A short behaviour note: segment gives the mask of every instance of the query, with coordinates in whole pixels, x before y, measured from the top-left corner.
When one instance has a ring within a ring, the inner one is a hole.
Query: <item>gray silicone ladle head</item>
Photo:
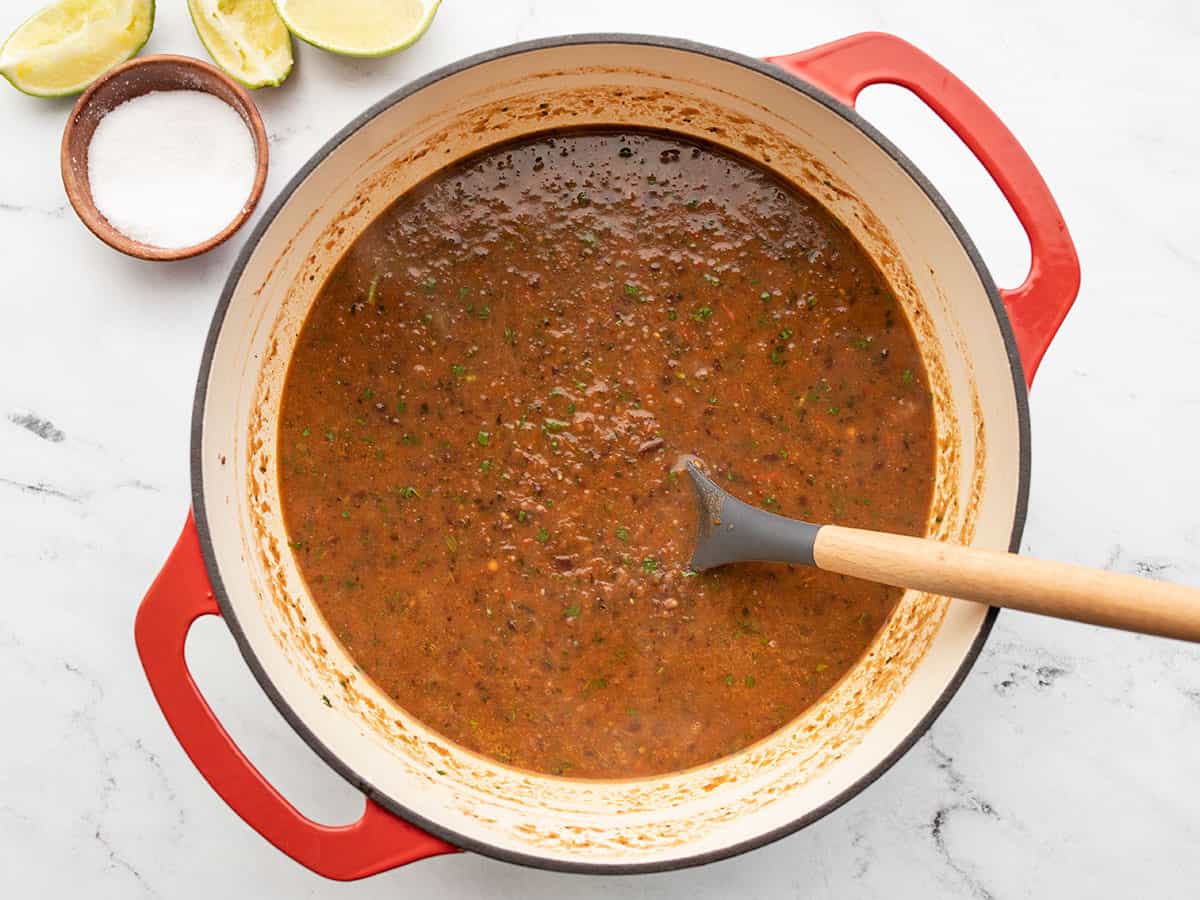
[[[683,463],[694,487],[698,509],[698,523],[695,549],[689,566],[697,572],[731,563],[750,561],[771,561],[814,565],[813,551],[818,525],[778,515],[750,505],[726,492],[702,472],[693,457]]]

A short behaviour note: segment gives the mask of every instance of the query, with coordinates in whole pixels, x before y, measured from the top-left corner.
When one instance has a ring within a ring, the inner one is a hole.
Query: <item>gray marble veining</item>
[[[616,880],[532,872],[467,855],[429,860],[349,887],[323,883],[276,852],[230,813],[186,760],[151,699],[132,645],[133,610],[176,537],[187,507],[189,416],[196,366],[216,296],[243,235],[206,257],[170,266],[127,260],[98,243],[66,208],[58,173],[58,143],[68,104],[32,100],[0,85],[0,260],[0,559],[6,587],[0,609],[0,862],[7,894],[16,897],[396,897],[615,898],[1192,897],[1200,878],[1200,654],[1196,647],[1006,613],[956,699],[926,737],[867,792],[809,829],[750,855],[697,870]],[[1055,192],[1078,245],[1085,277],[1081,297],[1041,368],[1031,399],[1035,470],[1024,552],[1200,585],[1200,296],[1196,222],[1200,220],[1200,122],[1183,112],[1200,108],[1195,65],[1200,16],[1195,5],[1152,0],[1122,10],[1079,3],[799,4],[775,0],[707,6],[681,0],[498,4],[446,2],[427,37],[405,53],[384,60],[340,60],[299,44],[297,69],[284,89],[256,93],[272,140],[268,199],[324,140],[352,116],[399,85],[444,63],[511,40],[578,31],[623,30],[680,35],[761,55],[791,51],[865,28],[895,31],[928,50],[975,87],[1022,139]],[[333,823],[356,817],[362,800],[303,747],[264,700],[219,622],[203,622],[194,632],[188,655],[219,715],[267,775],[307,813]],[[861,105],[931,176],[963,218],[1002,285],[1017,283],[1029,256],[997,196],[953,141],[885,92],[867,91]],[[202,53],[181,3],[161,4],[148,52]],[[8,33],[37,3],[0,8],[0,33]]]

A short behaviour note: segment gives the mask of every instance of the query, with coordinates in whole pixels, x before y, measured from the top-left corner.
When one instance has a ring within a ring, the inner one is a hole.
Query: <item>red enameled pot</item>
[[[717,142],[765,164],[813,195],[850,228],[889,280],[917,334],[931,382],[938,434],[936,505],[946,512],[927,529],[944,540],[1016,550],[1024,520],[1029,476],[1028,382],[1077,294],[1080,271],[1060,212],[1035,167],[1010,132],[970,89],[924,53],[888,34],[863,34],[766,62],[685,41],[632,35],[589,35],[534,41],[489,52],[439,70],[391,95],[344,128],[291,181],[249,239],[230,275],[215,314],[196,388],[192,451],[193,515],[136,616],[136,643],[154,694],[186,753],[225,802],[264,837],[298,862],[329,878],[353,879],[459,848],[541,868],[622,873],[672,869],[723,858],[763,844],[815,821],[867,786],[904,753],[944,707],[976,658],[995,618],[995,609],[908,591],[864,658],[818,703],[775,735],[710,765],[666,776],[626,781],[564,779],[515,770],[465,751],[415,721],[358,672],[305,591],[282,526],[274,457],[282,380],[299,328],[325,276],[358,233],[397,196],[435,171],[486,146],[535,132],[593,123],[664,128]],[[302,738],[367,797],[364,816],[349,827],[327,827],[306,819],[255,770],[217,720],[188,673],[183,648],[190,625],[202,615],[222,615],[262,688]],[[998,291],[960,223],[921,172],[853,109],[863,87],[884,82],[905,86],[935,111],[979,158],[1012,206],[1032,243],[1032,266],[1024,284]]]

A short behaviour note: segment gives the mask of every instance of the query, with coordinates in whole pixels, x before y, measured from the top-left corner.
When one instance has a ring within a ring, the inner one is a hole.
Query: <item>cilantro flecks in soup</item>
[[[364,672],[414,716],[461,745],[514,766],[559,775],[603,778],[644,776],[706,763],[772,733],[810,705],[856,662],[892,610],[899,591],[801,567],[755,564],[695,575],[686,569],[695,519],[691,487],[669,469],[680,453],[697,453],[720,482],[745,499],[786,515],[913,534],[925,531],[934,473],[933,416],[922,361],[901,307],[861,246],[810,197],[746,159],[666,133],[610,131],[560,133],[503,145],[438,174],[399,199],[358,238],[321,290],[301,333],[286,379],[279,436],[279,473],[287,530],[304,579],[332,628]]]

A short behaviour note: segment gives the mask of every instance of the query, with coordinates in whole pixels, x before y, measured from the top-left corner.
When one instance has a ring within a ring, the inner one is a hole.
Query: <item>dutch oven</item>
[[[488,52],[438,70],[385,98],[339,132],[291,180],[246,242],[221,294],[203,356],[195,397],[191,454],[193,508],[180,539],[138,611],[135,637],[147,677],[168,722],[197,768],[233,810],[280,850],[323,876],[350,880],[458,848],[547,869],[617,873],[665,870],[712,861],[755,848],[814,822],[865,788],[915,743],[949,701],[977,657],[997,616],[995,609],[907,591],[867,655],[819,702],[782,730],[737,754],[685,772],[628,781],[585,781],[514,770],[457,747],[413,719],[357,671],[306,592],[284,533],[275,463],[281,385],[301,324],[325,277],[361,230],[400,194],[441,168],[488,146],[535,132],[593,124],[661,128],[715,142],[757,160],[813,195],[849,228],[885,274],[908,313],[930,376],[938,435],[936,491],[947,514],[929,529],[943,540],[1016,551],[1025,517],[1030,467],[1027,385],[1079,289],[1078,261],[1060,213],[1043,180],[1012,134],[969,88],[924,53],[889,34],[862,34],[766,62],[673,38],[602,34],[538,40]],[[217,720],[188,673],[183,649],[190,625],[203,614],[223,617],[259,684],[292,727],[327,763],[366,795],[366,811],[355,824],[331,828],[306,819],[255,770]],[[881,81],[906,87],[937,113],[978,157],[1014,209],[1032,244],[1032,266],[1023,285],[997,290],[968,234],[925,176],[853,108],[860,90]]]

